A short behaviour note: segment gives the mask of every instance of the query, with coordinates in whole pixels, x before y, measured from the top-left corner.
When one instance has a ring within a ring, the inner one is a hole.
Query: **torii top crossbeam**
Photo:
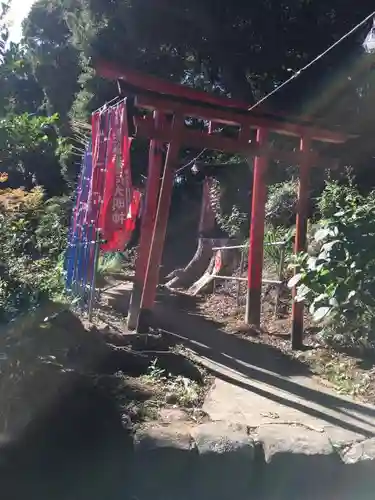
[[[137,137],[150,139],[150,154],[144,215],[142,221],[140,247],[130,311],[129,327],[137,327],[141,330],[148,325],[155,298],[169,212],[174,171],[177,166],[179,152],[182,147],[213,150],[255,156],[253,181],[248,272],[248,304],[246,318],[248,323],[259,325],[260,321],[265,207],[267,190],[265,175],[269,159],[278,159],[300,164],[300,181],[296,228],[295,252],[303,251],[306,245],[307,216],[310,168],[319,164],[319,155],[312,150],[313,141],[338,144],[344,143],[352,136],[336,131],[319,128],[307,120],[287,119],[281,115],[262,112],[258,109],[250,111],[248,104],[227,98],[210,94],[133,71],[123,69],[99,60],[96,64],[97,75],[119,82],[123,94],[134,96],[136,112],[133,117]],[[292,315],[292,343],[295,348],[301,347],[303,330],[303,305],[294,303]],[[269,132],[287,136],[293,136],[300,139],[300,150],[280,150],[268,143]],[[202,119],[207,125],[204,130],[197,130],[189,126],[189,118]],[[164,171],[162,167],[161,144],[169,144]],[[222,133],[222,126],[231,126],[232,132],[230,138]],[[163,176],[159,192],[159,179],[163,170]],[[326,167],[335,162],[325,160]]]
[[[282,114],[263,112],[257,109],[249,112],[249,105],[240,101],[199,91],[186,86],[169,82],[156,77],[129,70],[121,70],[112,65],[102,62],[98,62],[96,67],[98,74],[104,78],[120,81],[123,89],[137,96],[137,106],[141,108],[160,109],[171,112],[176,111],[186,116],[211,120],[221,124],[248,127],[252,129],[264,128],[282,135],[301,137],[308,136],[313,140],[329,143],[345,143],[351,136],[335,131],[315,127],[310,121],[291,118],[286,119]]]

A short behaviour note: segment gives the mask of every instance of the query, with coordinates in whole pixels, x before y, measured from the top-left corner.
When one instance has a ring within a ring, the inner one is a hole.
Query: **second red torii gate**
[[[248,306],[246,316],[248,323],[259,326],[260,321],[265,208],[267,192],[266,176],[269,159],[286,160],[300,165],[300,176],[296,226],[295,253],[306,249],[307,215],[310,169],[318,164],[321,159],[312,148],[313,141],[341,144],[347,141],[350,137],[339,132],[318,128],[309,122],[292,119],[288,121],[283,116],[266,114],[255,110],[250,112],[247,105],[230,99],[209,94],[132,71],[123,70],[99,61],[96,66],[97,73],[102,77],[119,81],[124,93],[134,96],[136,112],[134,118],[136,136],[150,140],[149,163],[144,212],[141,228],[141,237],[128,322],[128,327],[140,331],[147,330],[150,322],[156,294],[167,226],[175,171],[177,166],[180,149],[186,147],[216,150],[229,153],[237,153],[255,157],[253,179],[248,270]],[[292,344],[295,349],[301,348],[303,343],[303,304],[294,302],[292,312]],[[300,148],[296,152],[277,149],[269,144],[268,137],[270,132],[300,138]],[[208,125],[204,131],[193,130],[186,123],[186,118],[196,118],[207,121]],[[226,137],[217,128],[231,125],[237,132],[234,137]],[[162,147],[168,144],[164,170]],[[325,159],[325,166],[334,161]]]

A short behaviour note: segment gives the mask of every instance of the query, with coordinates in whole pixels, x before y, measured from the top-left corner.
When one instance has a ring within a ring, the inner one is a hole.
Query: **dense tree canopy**
[[[311,0],[273,0],[249,2],[235,0],[223,4],[213,0],[161,0],[157,2],[148,0],[37,0],[24,22],[24,39],[20,45],[10,44],[2,52],[0,99],[0,115],[15,114],[60,115],[56,125],[63,136],[71,137],[70,117],[88,118],[91,111],[116,95],[116,85],[96,77],[91,65],[93,59],[99,57],[175,81],[236,97],[254,103],[318,55],[372,11],[372,5],[368,0],[353,8],[348,0],[318,2]],[[372,167],[373,155],[372,135],[375,124],[373,98],[373,57],[364,54],[361,44],[370,26],[364,26],[262,105],[269,110],[284,110],[288,113],[307,116],[317,123],[350,131],[361,135],[355,146],[342,151],[343,163],[367,169]],[[73,158],[65,162],[65,170],[71,170]],[[6,30],[2,39],[7,40]]]

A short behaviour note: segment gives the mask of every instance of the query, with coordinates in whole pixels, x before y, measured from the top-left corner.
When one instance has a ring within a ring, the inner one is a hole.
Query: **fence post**
[[[281,283],[283,280],[283,274],[285,261],[286,249],[286,242],[281,248],[280,258],[278,272],[278,279]],[[275,306],[275,318],[279,317],[278,316],[278,313],[280,301],[281,288],[281,284],[277,286],[277,288]]]
[[[241,278],[244,270],[244,268],[245,258],[244,253],[242,248],[241,247],[241,251],[240,270],[240,276]],[[237,307],[241,306],[240,305],[240,300],[241,286],[241,282],[239,279],[237,287],[236,302]]]
[[[300,172],[298,196],[295,242],[295,254],[306,250],[307,236],[307,228],[309,197],[310,175],[310,156],[311,140],[307,137],[302,137],[300,144],[300,150],[302,153],[302,158],[300,168]],[[297,350],[303,348],[303,324],[304,306],[302,302],[296,302],[294,299],[296,295],[296,290],[294,287],[293,291],[292,320],[292,330],[291,335],[292,349]]]
[[[267,188],[265,176],[268,165],[268,157],[263,155],[255,158],[254,165],[251,218],[249,250],[248,259],[248,284],[245,323],[260,326],[262,279],[264,227],[265,208],[267,193]],[[260,147],[265,146],[268,138],[268,131],[265,129],[258,129],[257,134],[257,142]]]

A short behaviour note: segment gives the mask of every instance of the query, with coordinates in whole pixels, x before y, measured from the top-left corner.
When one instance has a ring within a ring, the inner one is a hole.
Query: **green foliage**
[[[79,54],[71,42],[71,32],[66,22],[63,2],[52,0],[39,0],[32,7],[28,16],[24,22],[24,32],[28,58],[37,81],[42,88],[46,97],[46,107],[48,114],[58,113],[60,117],[60,124],[63,132],[68,132],[68,116],[76,95],[79,90],[78,78],[81,71],[79,58]]]
[[[219,228],[231,237],[247,237],[249,229],[249,207],[250,203],[249,196],[249,192],[251,184],[251,171],[249,165],[243,162],[228,163],[228,167],[222,168],[220,173],[213,180],[210,195],[211,202]]]
[[[282,261],[283,265],[283,272],[286,271],[285,263],[290,260],[293,252],[293,240],[295,232],[293,228],[287,229],[281,226],[275,228],[272,226],[266,226],[265,230],[264,245],[264,253],[265,263],[271,265],[276,270],[278,270]],[[284,245],[277,245],[281,242],[284,242]],[[283,279],[285,279],[284,275]]]
[[[0,64],[2,64],[4,60],[4,56],[6,51],[5,47],[8,40],[9,34],[9,29],[6,21],[6,17],[9,11],[10,7],[10,1],[0,2]]]
[[[31,116],[27,114],[18,115],[10,114],[0,120],[0,171],[8,174],[9,186],[14,187],[24,186],[29,189],[36,185],[42,185],[51,193],[60,193],[63,185],[57,153],[59,145],[54,127],[58,119],[57,115],[46,117]]]
[[[296,207],[298,196],[298,183],[293,180],[275,184],[269,187],[268,198],[266,205],[266,222],[276,228],[281,226],[285,226],[287,227],[294,224],[295,219]]]
[[[4,116],[8,113],[18,114],[29,113],[35,113],[42,107],[44,98],[43,91],[33,75],[32,68],[25,49],[21,46],[11,42],[3,52],[2,63],[0,66],[0,77],[1,81],[0,92],[0,116]]]
[[[289,287],[297,286],[297,301],[306,301],[310,306],[310,311],[315,321],[323,325],[323,337],[344,343],[362,340],[366,342],[375,340],[375,283],[373,278],[375,271],[375,200],[373,195],[366,199],[361,197],[353,188],[344,188],[342,193],[338,193],[336,185],[328,185],[320,201],[326,211],[326,215],[332,212],[327,201],[334,193],[339,194],[334,201],[336,212],[321,222],[314,238],[321,246],[317,256],[311,256],[306,253],[299,255],[294,263],[299,273],[289,281]]]
[[[101,256],[98,263],[98,273],[104,275],[110,273],[114,273],[119,272],[123,269],[125,261],[125,257],[123,253],[119,252],[113,252],[109,253],[106,253]]]
[[[328,219],[334,215],[335,213],[339,211],[340,207],[351,205],[356,206],[360,204],[362,200],[357,190],[353,184],[353,180],[350,176],[347,180],[347,184],[340,183],[337,181],[327,182],[325,188],[318,201],[318,209],[320,217],[324,219]]]
[[[240,212],[238,206],[233,205],[230,213],[228,214],[219,213],[216,219],[221,229],[227,233],[229,237],[237,237],[245,232],[247,224],[246,223],[248,220],[248,216],[245,212]]]
[[[21,190],[6,190],[0,191],[0,321],[9,320],[20,312],[29,309],[47,297],[62,292],[60,256],[66,245],[66,222],[70,206],[69,199],[51,199],[45,203],[43,192],[39,187],[29,192]]]

